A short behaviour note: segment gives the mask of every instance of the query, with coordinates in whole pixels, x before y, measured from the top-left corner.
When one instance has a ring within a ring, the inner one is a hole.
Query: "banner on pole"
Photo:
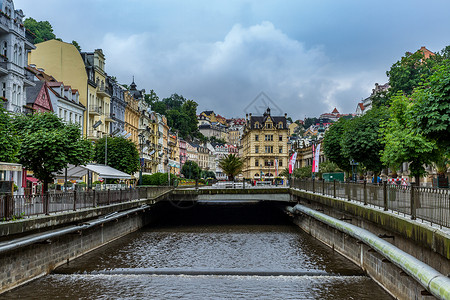
[[[319,172],[319,168],[320,154],[320,143],[316,148],[314,152],[313,163],[313,167],[312,172],[315,173]]]
[[[289,163],[289,174],[292,174],[295,167],[295,164],[297,156],[297,152],[294,152],[291,157]]]

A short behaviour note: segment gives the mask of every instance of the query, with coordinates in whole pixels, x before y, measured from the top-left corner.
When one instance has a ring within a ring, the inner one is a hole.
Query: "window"
[[[267,168],[268,167],[274,166],[274,162],[271,160],[265,160],[264,164]]]
[[[280,160],[278,165],[280,166],[278,167],[282,167],[283,165],[283,160]]]
[[[265,135],[265,141],[273,141],[273,135]]]
[[[273,153],[273,146],[265,146],[265,153]]]
[[[279,129],[283,129],[283,123],[281,122],[279,122],[278,127]]]
[[[259,146],[255,146],[255,153],[259,153]]]
[[[272,128],[272,124],[271,123],[267,123],[266,126],[267,129],[271,129]]]
[[[259,167],[259,161],[257,158],[255,161],[255,167]]]
[[[283,153],[283,147],[281,146],[279,146],[279,153]]]
[[[22,54],[22,47],[19,47],[18,61],[18,65],[21,66],[23,65]]]
[[[4,82],[2,82],[2,95],[5,99],[6,97],[6,83]]]
[[[259,141],[259,135],[255,135],[255,141]]]
[[[5,57],[7,57],[7,49],[8,45],[6,41],[3,42],[3,47],[2,52]]]
[[[283,141],[283,135],[279,135],[279,141]]]
[[[17,88],[15,84],[13,84],[12,99],[12,103],[16,105],[17,105],[17,96],[16,92]]]
[[[18,62],[18,48],[17,44],[14,45],[13,58],[13,62],[16,63]]]

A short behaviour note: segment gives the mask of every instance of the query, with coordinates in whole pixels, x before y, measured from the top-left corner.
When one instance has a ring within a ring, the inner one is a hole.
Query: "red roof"
[[[336,114],[340,112],[336,109],[338,108],[333,108],[335,109],[331,112],[334,114]]]

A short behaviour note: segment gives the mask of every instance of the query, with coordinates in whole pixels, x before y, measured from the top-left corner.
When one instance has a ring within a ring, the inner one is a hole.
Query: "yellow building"
[[[181,170],[180,167],[180,159],[179,140],[177,134],[173,133],[169,131],[168,141],[169,155],[169,167],[170,173],[177,175],[179,175]]]
[[[85,65],[82,57],[77,49],[74,45],[56,40],[51,40],[36,44],[36,49],[32,50],[29,54],[28,60],[29,64],[34,64],[38,68],[44,69],[47,74],[51,74],[57,80],[78,89],[79,93],[79,102],[86,107],[86,114],[89,108],[88,105],[88,78]],[[84,130],[83,134],[86,136],[89,130],[87,125],[88,119],[86,115],[84,117]]]
[[[292,136],[295,132],[299,126],[297,123],[291,123],[289,126],[289,135]]]
[[[43,68],[46,73],[50,74],[59,81],[78,89],[79,93],[79,100],[86,108],[84,119],[84,130],[83,135],[91,139],[97,139],[109,132],[109,125],[112,120],[110,114],[110,96],[106,89],[105,58],[101,49],[97,49],[93,53],[79,52],[74,45],[56,40],[50,40],[37,44],[35,49],[29,53],[29,63],[34,65],[38,68]],[[97,123],[97,128],[92,127]]]
[[[138,110],[138,101],[134,99],[134,97],[127,91],[125,91],[124,97],[127,104],[125,110],[125,131],[131,134],[130,138],[135,144],[140,152],[139,145],[138,134],[139,120],[140,114]]]
[[[244,178],[250,178],[256,180],[273,180],[277,175],[277,162],[278,164],[278,174],[288,166],[289,155],[288,150],[288,128],[286,122],[287,115],[283,116],[271,116],[269,107],[262,116],[253,116],[250,114],[246,119],[246,124],[241,142],[244,165],[243,172]]]

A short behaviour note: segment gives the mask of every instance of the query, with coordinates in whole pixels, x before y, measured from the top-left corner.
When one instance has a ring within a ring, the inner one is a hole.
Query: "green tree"
[[[56,37],[53,31],[52,25],[47,21],[39,21],[39,22],[32,18],[26,18],[24,21],[24,25],[26,29],[30,30],[36,37],[34,40],[34,44],[40,43],[49,40],[56,39]]]
[[[389,79],[390,88],[389,92],[392,97],[400,91],[407,95],[412,94],[414,88],[418,87],[423,80],[431,75],[433,68],[436,64],[436,58],[424,59],[423,53],[420,51],[413,53],[407,53],[400,60],[393,64],[390,70],[386,72]]]
[[[234,181],[235,176],[236,176],[242,171],[243,167],[243,160],[239,157],[234,154],[230,154],[226,156],[219,160],[219,168],[221,168],[225,174],[227,174],[228,178],[230,181]]]
[[[416,184],[420,183],[420,177],[426,174],[424,167],[425,164],[430,164],[436,159],[437,153],[436,143],[428,139],[417,130],[413,116],[415,98],[419,98],[423,97],[423,90],[415,91],[414,98],[410,99],[400,93],[392,98],[391,106],[389,108],[390,118],[382,124],[380,131],[382,135],[381,139],[384,144],[384,148],[381,152],[381,160],[388,166],[395,169],[404,162],[408,162],[411,175],[415,177]]]
[[[73,40],[72,43],[77,49],[80,53],[81,52],[81,48],[77,41]]]
[[[322,145],[325,156],[332,162],[333,162],[340,168],[345,171],[349,172],[352,169],[349,163],[350,159],[343,151],[342,148],[341,143],[345,129],[346,124],[351,121],[341,118],[335,123],[333,123],[325,133]]]
[[[5,111],[1,105],[2,100],[0,100],[0,161],[5,162],[16,162],[16,156],[19,150],[19,139],[14,129],[10,115]]]
[[[19,162],[26,168],[33,171],[35,177],[42,181],[44,186],[44,191],[48,191],[48,184],[53,180],[55,172],[59,171],[65,168],[70,164],[77,165],[84,164],[91,160],[92,154],[92,148],[91,143],[87,140],[82,138],[79,126],[76,124],[66,124],[54,114],[49,112],[45,113],[38,113],[31,115],[17,115],[14,119],[13,123],[15,131],[18,133],[21,145],[18,154]]]
[[[436,71],[425,84],[425,88],[421,91],[417,91],[413,96],[416,102],[412,110],[412,118],[419,130],[424,136],[437,142],[439,148],[446,150],[446,155],[449,156],[450,142],[450,60],[445,60],[436,70]]]
[[[207,170],[203,170],[201,173],[201,178],[208,179],[206,178],[211,178],[216,179],[215,173],[212,171]]]
[[[159,98],[154,90],[152,89],[149,94],[145,94],[144,97],[144,101],[145,99],[146,103],[152,107],[154,103],[158,102],[159,100]]]
[[[319,120],[315,117],[311,118],[307,117],[309,118],[305,118],[304,123],[304,128],[306,129],[310,127],[312,125],[317,123],[318,121]]]
[[[311,178],[312,176],[312,166],[306,166],[302,167],[294,169],[292,176],[296,178],[302,178],[300,179]]]
[[[132,174],[139,170],[139,153],[137,149],[135,144],[130,140],[126,139],[122,137],[107,137],[107,165],[119,170],[128,174]],[[104,164],[105,160],[105,145],[106,139],[102,138],[95,143],[94,152],[94,160],[100,164]]]
[[[367,169],[372,171],[376,174],[379,174],[383,168],[383,163],[380,157],[380,152],[384,147],[384,146],[380,139],[382,134],[379,131],[381,123],[385,122],[389,116],[386,107],[381,107],[372,109],[362,116],[353,119],[346,123],[342,137],[341,144],[343,155],[359,163],[362,163]]]
[[[187,160],[185,163],[182,167],[181,172],[181,174],[183,174],[185,178],[190,179],[196,179],[200,178],[201,172],[202,171],[201,169],[196,162]]]

